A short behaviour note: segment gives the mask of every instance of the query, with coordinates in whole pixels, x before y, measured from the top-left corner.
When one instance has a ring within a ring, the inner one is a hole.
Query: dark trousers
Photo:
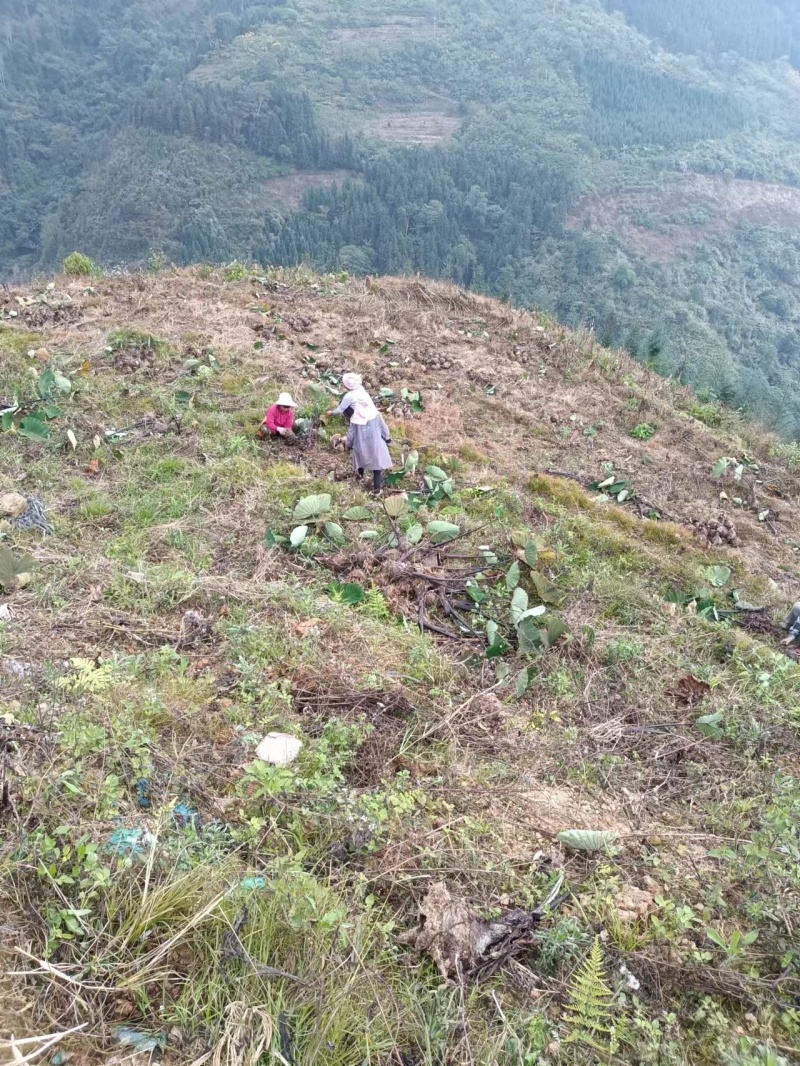
[[[384,476],[384,471],[380,470],[372,471],[373,479],[373,491],[378,492],[382,491]],[[359,478],[363,477],[365,471],[359,468],[358,473]]]

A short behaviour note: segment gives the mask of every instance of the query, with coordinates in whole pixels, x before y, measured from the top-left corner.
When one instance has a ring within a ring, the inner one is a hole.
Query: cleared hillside
[[[444,284],[277,271],[258,277],[239,267],[68,281],[4,292],[0,306],[0,408],[13,409],[0,434],[0,493],[22,494],[27,510],[0,525],[0,693],[2,1036],[21,1040],[83,1027],[53,1044],[87,1062],[135,1051],[143,1033],[167,1061],[326,1063],[793,1062],[800,1044],[797,955],[800,667],[780,646],[778,623],[797,594],[797,453],[586,336]],[[363,494],[337,441],[341,425],[318,423],[353,366],[384,404],[398,473],[384,504]],[[253,438],[267,405],[288,387],[318,431],[296,448],[269,447]],[[267,765],[254,752],[270,730],[302,739],[301,756],[288,766]]]

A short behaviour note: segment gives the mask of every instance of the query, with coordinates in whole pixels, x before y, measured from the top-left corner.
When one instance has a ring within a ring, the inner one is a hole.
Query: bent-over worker
[[[283,391],[278,398],[277,402],[270,407],[259,430],[259,437],[263,438],[268,437],[274,438],[278,437],[287,438],[293,437],[294,416],[295,402],[289,393]]]
[[[342,381],[347,392],[338,406],[328,413],[333,416],[344,414],[349,417],[349,428],[346,441],[347,448],[353,452],[354,469],[361,478],[366,470],[373,472],[373,492],[381,493],[385,471],[392,469],[393,464],[387,446],[391,441],[390,433],[385,421],[363,385],[361,376],[354,373],[344,374]]]

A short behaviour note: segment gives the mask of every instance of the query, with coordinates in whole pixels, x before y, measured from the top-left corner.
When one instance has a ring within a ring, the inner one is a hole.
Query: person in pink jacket
[[[284,392],[280,394],[276,403],[270,407],[259,430],[259,438],[292,438],[293,436],[295,402],[289,393]]]

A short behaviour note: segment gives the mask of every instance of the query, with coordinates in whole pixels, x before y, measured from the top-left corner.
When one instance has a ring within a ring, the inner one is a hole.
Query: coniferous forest
[[[328,271],[429,274],[550,312],[567,323],[592,325],[599,337],[694,385],[704,397],[746,408],[789,438],[800,434],[800,252],[800,10],[791,0],[415,0],[400,4],[359,0],[103,0],[8,0],[0,9],[0,279],[49,270],[78,248],[106,269],[140,263],[248,260],[283,265],[309,260]]]

